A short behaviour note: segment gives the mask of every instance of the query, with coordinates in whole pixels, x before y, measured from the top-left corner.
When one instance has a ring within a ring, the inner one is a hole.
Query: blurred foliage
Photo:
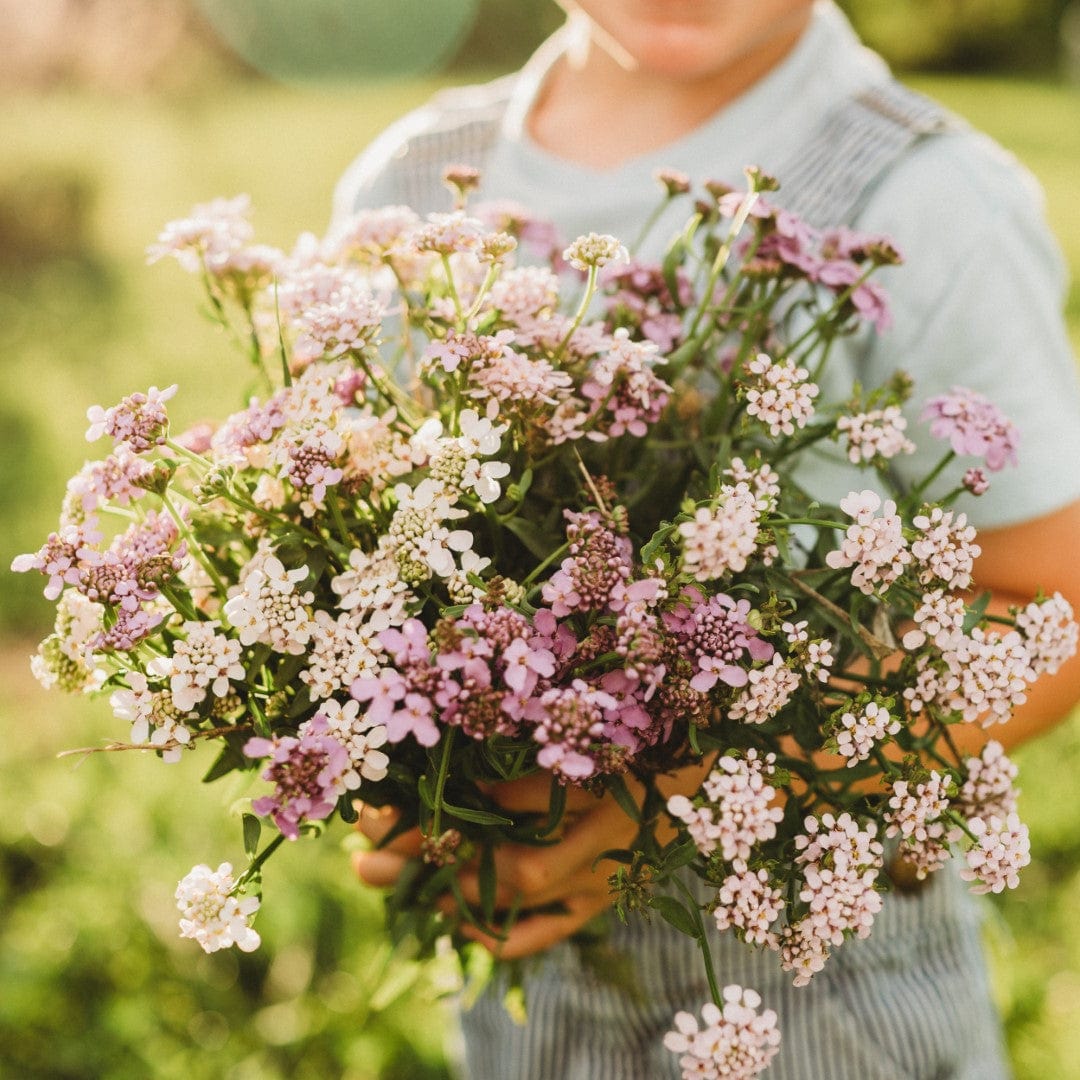
[[[970,71],[1023,70],[1048,75],[1058,70],[1062,49],[1060,26],[1070,0],[838,0],[867,44],[883,54],[894,65],[902,69]]]
[[[347,831],[286,847],[267,867],[267,906],[257,923],[266,944],[256,955],[207,955],[177,935],[172,892],[194,862],[242,861],[239,823],[227,814],[229,788],[197,783],[210,761],[198,750],[173,767],[141,754],[54,758],[58,751],[124,736],[105,704],[44,694],[30,678],[26,656],[50,627],[40,579],[0,575],[0,684],[0,913],[0,1076],[21,1080],[341,1078],[345,1080],[432,1080],[448,1076],[443,1038],[450,1027],[438,994],[447,970],[423,973],[406,957],[391,957],[382,943],[380,901],[355,883],[347,865]],[[254,81],[234,85],[228,94],[122,98],[75,92],[9,96],[0,119],[0,354],[7,393],[0,405],[0,564],[37,545],[53,525],[63,484],[86,457],[84,409],[147,386],[181,383],[171,411],[181,428],[242,398],[247,376],[215,329],[198,315],[195,284],[170,265],[143,267],[143,249],[164,222],[211,196],[251,193],[259,238],[288,247],[299,227],[324,228],[333,180],[377,129],[430,94],[435,83],[414,80],[359,90],[286,89]],[[1080,768],[1080,723],[1075,719],[1021,753],[1024,816],[1031,823],[1036,859],[1017,894],[995,901],[989,937],[1018,1080],[1080,1080],[1080,803],[1068,797]],[[1080,143],[1075,92],[1040,82],[924,78],[918,83],[1017,150],[1047,187],[1049,217],[1074,271],[1069,311],[1074,344],[1080,347],[1080,228],[1074,190]]]
[[[413,77],[420,73],[462,75],[515,69],[562,19],[555,0],[303,0],[119,0],[0,0],[0,87],[91,87],[119,93],[142,87],[195,93],[208,84],[267,79],[289,82],[369,80],[390,75]],[[1051,75],[1073,56],[1062,38],[1068,23],[1080,24],[1080,0],[837,0],[868,42],[898,68],[909,70],[1025,71]],[[407,18],[413,6],[424,18]]]

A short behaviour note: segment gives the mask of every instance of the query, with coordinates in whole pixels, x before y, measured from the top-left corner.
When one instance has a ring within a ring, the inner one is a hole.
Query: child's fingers
[[[385,851],[408,857],[414,857],[420,854],[421,838],[419,831],[415,829],[408,830],[384,844],[386,838],[398,823],[400,816],[398,811],[390,807],[374,807],[357,801],[354,805],[359,815],[354,827],[376,846]]]
[[[383,888],[393,887],[397,882],[400,875],[409,861],[408,857],[383,850],[364,852],[354,852],[352,856],[352,865],[357,876],[367,885]]]
[[[609,905],[608,896],[604,895],[581,895],[567,902],[565,913],[535,915],[521,918],[510,927],[504,939],[491,938],[469,924],[463,924],[461,930],[465,936],[480,943],[497,957],[508,960],[513,960],[541,952],[571,936]]]

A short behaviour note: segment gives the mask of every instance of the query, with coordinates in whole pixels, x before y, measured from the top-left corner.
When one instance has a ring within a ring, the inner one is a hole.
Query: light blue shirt
[[[890,295],[895,324],[880,336],[868,331],[841,343],[829,363],[822,400],[845,400],[856,378],[871,389],[902,368],[915,380],[915,393],[907,411],[917,454],[896,460],[896,472],[908,482],[924,476],[946,449],[917,418],[924,401],[959,384],[979,391],[1000,407],[1021,431],[1019,467],[990,474],[990,491],[979,499],[965,498],[960,506],[976,526],[999,526],[1037,518],[1080,498],[1080,397],[1076,369],[1061,313],[1065,286],[1064,263],[1043,219],[1041,191],[1031,175],[987,136],[966,128],[924,140],[909,150],[868,192],[854,225],[892,237],[905,256],[903,267],[882,269],[878,277]],[[511,80],[447,94],[455,109],[489,107],[493,97],[504,101],[499,137],[484,168],[481,198],[514,200],[556,224],[567,239],[588,231],[609,232],[629,242],[659,201],[655,170],[670,166],[696,180],[721,179],[737,185],[747,164],[756,164],[783,179],[789,154],[802,145],[821,117],[848,97],[891,79],[883,60],[863,47],[838,9],[820,1],[800,43],[774,71],[690,134],[611,169],[591,169],[560,158],[532,141],[524,123],[548,70],[564,46],[558,34]],[[357,207],[402,201],[380,169],[407,136],[437,122],[438,99],[390,128],[344,175],[335,197],[335,216],[341,219]],[[838,452],[816,455],[805,463],[799,478],[815,495],[833,502],[875,479],[847,463]],[[669,207],[640,253],[656,258],[689,212],[685,200]],[[941,487],[952,487],[974,458],[957,463]]]

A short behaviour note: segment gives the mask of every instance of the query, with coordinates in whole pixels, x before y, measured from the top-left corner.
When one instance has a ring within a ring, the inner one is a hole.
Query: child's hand
[[[597,797],[573,787],[569,788],[562,835],[557,843],[545,846],[504,844],[495,849],[497,888],[495,902],[497,909],[521,911],[502,940],[488,937],[465,923],[461,930],[503,959],[514,959],[542,951],[571,936],[612,903],[608,879],[616,867],[610,862],[595,860],[606,850],[631,846],[638,828],[612,796]],[[407,862],[420,856],[421,836],[415,829],[395,838],[383,848],[353,854],[353,867],[363,882],[378,887],[393,887]],[[545,812],[549,804],[551,778],[545,772],[491,788],[497,802],[507,810]],[[356,827],[376,845],[392,830],[398,816],[396,810],[361,806]],[[665,795],[696,792],[707,771],[705,764],[684,769],[673,777],[662,778],[661,789]],[[458,878],[464,898],[471,904],[480,904],[478,867],[474,863],[463,867]],[[663,844],[674,834],[665,824],[658,824],[657,838]],[[626,775],[627,786],[637,800],[642,796],[641,785]],[[448,895],[443,902],[446,912],[453,912],[457,902]],[[560,907],[562,911],[529,914],[530,909]]]

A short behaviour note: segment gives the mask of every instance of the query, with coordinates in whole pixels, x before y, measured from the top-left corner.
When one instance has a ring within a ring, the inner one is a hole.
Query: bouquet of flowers
[[[264,861],[282,842],[356,816],[355,801],[392,808],[423,836],[422,858],[390,899],[392,925],[430,943],[469,924],[499,938],[515,914],[498,908],[493,852],[501,843],[548,843],[558,832],[571,786],[618,800],[639,830],[632,847],[609,852],[616,910],[654,912],[701,943],[714,996],[699,1018],[680,1013],[666,1041],[688,1076],[757,1076],[777,1051],[776,1019],[751,988],[717,986],[709,961],[704,919],[766,950],[803,985],[848,936],[866,937],[881,905],[886,845],[921,878],[957,854],[976,892],[1012,887],[1028,857],[1027,832],[1015,814],[1014,767],[993,740],[975,757],[956,748],[954,724],[1004,722],[1038,675],[1053,673],[1076,648],[1078,628],[1061,596],[1039,597],[1007,618],[988,614],[973,585],[977,538],[955,501],[985,492],[990,474],[1016,459],[1016,430],[992,403],[964,388],[920,404],[941,459],[922,481],[899,488],[892,464],[914,450],[902,408],[914,389],[901,371],[882,387],[850,386],[834,401],[819,390],[834,342],[890,318],[873,271],[900,258],[886,238],[814,229],[769,201],[776,182],[752,169],[745,190],[709,183],[694,202],[685,176],[662,173],[663,202],[686,197],[689,219],[659,265],[632,258],[619,239],[590,233],[565,246],[520,206],[467,204],[478,174],[458,166],[447,171],[455,208],[423,219],[401,205],[365,211],[323,240],[304,235],[290,254],[253,243],[246,199],[218,200],[167,226],[150,257],[172,256],[203,280],[213,315],[247,353],[260,387],[243,410],[176,435],[168,427],[169,386],[89,410],[89,440],[109,436],[113,448],[69,481],[58,530],[12,568],[45,573],[58,620],[31,663],[42,683],[75,692],[106,692],[131,738],[108,747],[153,750],[167,763],[206,740],[218,748],[205,779],[246,771],[255,790],[241,821],[248,867],[197,865],[177,887],[181,933],[208,949],[254,949]],[[803,477],[822,452],[866,470],[866,482],[829,506]],[[535,774],[550,778],[549,805],[524,813],[501,805],[499,784]],[[479,869],[481,901],[470,905],[456,884],[463,867]],[[684,884],[691,872],[713,887],[703,908]],[[453,916],[436,899],[456,895]]]

